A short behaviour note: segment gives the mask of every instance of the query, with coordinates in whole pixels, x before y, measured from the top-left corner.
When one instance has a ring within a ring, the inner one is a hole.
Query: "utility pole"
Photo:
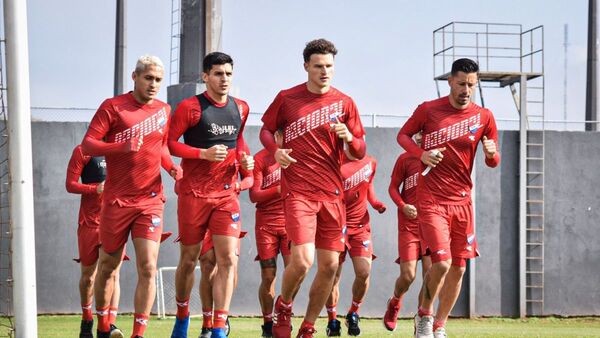
[[[563,117],[565,130],[567,130],[567,119],[568,121],[567,106],[568,101],[567,99],[568,95],[567,91],[568,87],[568,45],[569,45],[568,40],[568,24],[564,24],[564,76],[563,87],[564,92],[563,99],[563,108],[564,112]]]
[[[115,50],[114,83],[114,96],[122,94],[126,89],[127,83],[125,75],[126,59],[126,0],[116,0],[116,21]]]
[[[586,111],[585,120],[590,122],[586,122],[585,131],[596,131],[597,127],[598,89],[597,63],[598,59],[598,52],[599,44],[597,32],[597,0],[589,0],[588,22],[587,71],[586,106]]]

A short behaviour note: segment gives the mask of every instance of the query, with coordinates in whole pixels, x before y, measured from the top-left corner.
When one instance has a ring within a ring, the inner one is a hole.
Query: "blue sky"
[[[522,24],[525,30],[543,24],[545,32],[546,119],[561,119],[563,115],[563,81],[564,77],[563,26],[569,24],[568,84],[569,119],[583,120],[585,105],[586,46],[587,26],[587,1],[523,0],[386,1],[334,0],[327,1],[255,0],[251,1],[223,0],[223,51],[232,55],[235,61],[234,82],[240,97],[248,101],[252,111],[263,112],[279,90],[290,87],[307,79],[302,67],[301,53],[305,43],[313,38],[324,37],[333,41],[339,50],[334,85],[354,98],[361,112],[367,114],[410,115],[418,103],[437,97],[433,80],[432,31],[452,21],[466,21]],[[28,0],[28,26],[30,59],[31,101],[33,106],[96,108],[104,98],[112,96],[115,22],[115,1]],[[170,50],[171,0],[128,0],[128,23],[127,70],[132,70],[138,56],[147,53],[158,55],[168,67]],[[514,118],[518,117],[507,88],[484,92],[487,106],[500,118]],[[159,98],[166,100],[166,85]]]

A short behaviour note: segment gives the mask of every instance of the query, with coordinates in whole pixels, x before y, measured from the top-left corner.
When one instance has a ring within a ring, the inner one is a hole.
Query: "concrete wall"
[[[547,132],[546,191],[546,314],[575,315],[600,315],[600,295],[597,291],[600,279],[597,269],[600,246],[597,221],[600,208],[600,194],[597,189],[600,140],[600,133],[569,133]],[[67,193],[64,188],[65,170],[73,147],[80,142],[87,127],[86,123],[59,123],[35,122],[32,130],[33,142],[38,298],[39,313],[76,313],[80,311],[78,290],[79,266],[70,259],[77,256],[76,233],[79,196]],[[476,170],[476,207],[477,231],[481,255],[476,261],[476,313],[482,315],[517,316],[518,309],[518,132],[500,132],[500,148],[503,156],[500,168],[490,169],[483,164],[482,154],[478,155]],[[365,316],[382,316],[399,270],[394,261],[397,256],[397,230],[396,209],[387,193],[390,173],[396,158],[402,151],[395,141],[397,129],[367,129],[369,151],[379,162],[375,185],[378,196],[388,207],[386,214],[371,213],[375,252],[378,257],[374,262],[370,291],[360,313]],[[252,260],[256,254],[253,231],[254,223],[254,207],[249,201],[247,193],[242,193],[241,198],[243,225],[249,233],[242,243],[239,272],[239,285],[233,300],[232,315],[258,315],[260,311],[256,294],[260,276],[259,265]],[[121,312],[131,312],[133,292],[136,278],[133,248],[128,245],[132,261],[123,264]],[[162,174],[168,200],[165,206],[165,230],[177,233],[176,202],[171,178]],[[342,278],[339,312],[345,312],[351,300],[352,266],[346,261]],[[159,266],[177,266],[178,246],[169,240],[161,246]],[[416,308],[416,298],[421,281],[419,276],[405,298],[401,316],[411,316]],[[306,280],[296,301],[295,314],[303,314],[312,274]],[[247,127],[245,136],[253,153],[260,149],[257,127]],[[453,315],[467,315],[468,298],[462,293]]]

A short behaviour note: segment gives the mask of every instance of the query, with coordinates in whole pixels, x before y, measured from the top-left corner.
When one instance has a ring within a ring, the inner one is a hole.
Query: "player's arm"
[[[262,165],[262,161],[256,161],[256,164],[253,173],[254,180],[253,185],[250,189],[249,193],[250,201],[253,203],[258,203],[268,201],[272,199],[276,198],[280,196],[280,192],[279,185],[275,185],[266,189],[262,189],[263,180]]]
[[[427,115],[426,104],[424,103],[419,105],[413,114],[402,127],[397,136],[397,141],[403,149],[422,161],[427,166],[435,167],[444,158],[442,153],[446,148],[444,147],[425,150],[418,146],[413,139],[412,136],[423,130],[423,126],[427,119]]]
[[[403,182],[405,178],[405,174],[403,162],[404,162],[402,157],[399,157],[396,162],[394,168],[392,172],[391,179],[388,190],[389,195],[394,203],[396,204],[399,209],[402,209],[406,203],[402,198],[400,192],[400,186]]]
[[[80,147],[76,147],[73,152],[68,165],[65,185],[66,189],[69,193],[80,194],[91,194],[98,193],[98,184],[84,184],[79,182],[80,177],[84,167],[90,160],[89,156],[86,158],[83,154]]]
[[[385,204],[378,199],[375,192],[374,183],[374,179],[376,171],[376,161],[372,159],[372,173],[370,178],[369,183],[367,194],[367,199],[371,206],[380,213],[381,213],[385,212],[386,208]]]
[[[162,168],[168,172],[170,176],[177,180],[181,179],[183,175],[183,171],[180,166],[173,162],[168,146],[168,133],[170,121],[168,121],[163,132],[163,136],[161,150],[161,164]]]
[[[238,136],[236,141],[237,153],[242,170],[243,169],[251,172],[254,168],[254,157],[252,156],[248,146],[243,136],[243,133],[249,112],[249,108],[244,101],[242,105],[243,109],[242,117],[242,122]]]
[[[241,167],[238,169],[242,179],[240,182],[236,183],[236,192],[240,192],[244,190],[246,190],[252,187],[254,178],[253,179],[253,174],[252,170],[247,170]],[[241,158],[238,158],[238,161],[241,161]]]
[[[354,159],[362,159],[366,154],[366,143],[363,138],[365,134],[359,114],[358,110],[353,100],[349,99],[344,108],[345,110],[343,118],[342,116],[343,121],[340,121],[340,119],[336,118],[336,123],[332,125],[332,131],[336,133],[338,137],[344,140],[344,149],[349,158]]]
[[[106,100],[99,108],[93,118],[81,144],[83,153],[92,156],[104,156],[114,154],[133,152],[137,152],[143,143],[143,136],[138,135],[122,143],[108,143],[103,140],[109,131],[114,118],[112,116],[111,112],[114,111],[109,100]]]
[[[279,148],[275,140],[275,133],[279,128],[278,118],[281,107],[283,103],[283,94],[280,92],[264,113],[262,118],[263,126],[260,131],[259,138],[264,147],[273,155],[275,160],[279,163],[282,169],[286,169],[290,165],[297,162],[290,154],[293,149],[283,149]]]
[[[496,124],[493,115],[489,113],[490,118],[485,132],[482,138],[483,148],[484,153],[486,157],[485,160],[486,165],[493,168],[499,165],[500,161],[500,154],[498,151],[497,146],[498,134]]]

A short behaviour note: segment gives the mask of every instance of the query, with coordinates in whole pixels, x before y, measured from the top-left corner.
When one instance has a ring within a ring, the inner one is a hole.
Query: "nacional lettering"
[[[262,181],[261,189],[265,189],[280,182],[281,174],[281,168],[277,168],[277,169],[269,174],[263,178],[263,183]]]
[[[336,123],[336,118],[343,115],[343,100],[339,100],[341,101],[335,102],[328,106],[322,107],[298,119],[287,126],[284,131],[284,139],[286,143],[291,141],[305,134],[326,124],[332,123]]]
[[[344,181],[344,191],[347,191],[353,188],[359,184],[363,182],[368,182],[372,174],[372,166],[370,161],[369,163],[360,169],[351,176]]]
[[[416,173],[408,177],[404,180],[403,186],[403,190],[405,191],[412,188],[416,187],[419,173]]]
[[[127,129],[120,132],[115,135],[115,142],[118,143],[125,142],[129,140],[133,137],[141,137],[149,134],[157,130],[162,133],[162,129],[167,122],[168,116],[164,108],[162,109],[138,123]]]
[[[470,133],[470,128],[473,126],[479,126],[481,122],[481,113],[477,113],[477,114],[451,125],[432,132],[424,135],[424,149],[430,149],[435,148],[445,143],[456,139],[466,135]]]

